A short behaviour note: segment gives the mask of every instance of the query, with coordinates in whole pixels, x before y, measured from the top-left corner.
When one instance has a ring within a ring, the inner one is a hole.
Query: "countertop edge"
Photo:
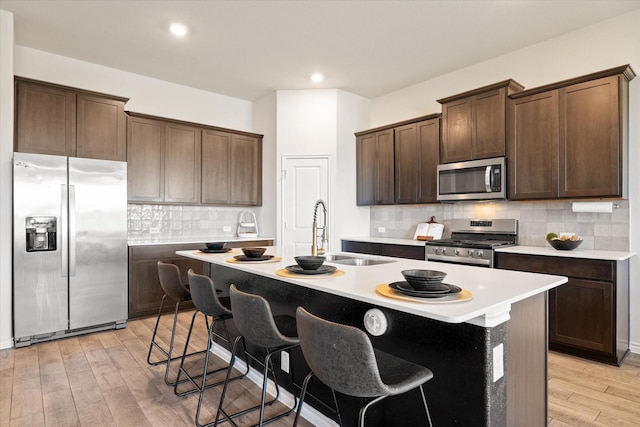
[[[412,239],[392,238],[382,237],[360,236],[355,237],[341,237],[340,240],[353,241],[369,243],[374,243],[393,244],[398,245],[413,246],[424,247],[426,242]]]
[[[559,250],[549,247],[525,246],[508,246],[510,247],[496,248],[494,252],[505,253],[512,253],[526,255],[534,255],[572,258],[620,261],[626,260],[636,255],[636,252],[615,251],[593,250],[579,248],[572,250]]]
[[[270,240],[275,241],[274,237],[265,236],[265,237],[259,236],[255,238],[224,237],[210,237],[196,238],[174,239],[158,239],[128,240],[128,246],[139,246],[162,245],[198,244],[203,244],[207,242],[244,242]]]

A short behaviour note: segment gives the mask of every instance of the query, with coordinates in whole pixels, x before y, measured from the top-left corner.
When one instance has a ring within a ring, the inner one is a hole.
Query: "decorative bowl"
[[[262,257],[266,250],[266,248],[250,247],[244,247],[246,248],[242,248],[242,250],[245,255],[246,256],[250,258],[258,258]]]
[[[307,270],[316,270],[322,266],[326,258],[327,257],[321,256],[296,256],[294,258],[296,262],[302,269]]]
[[[223,242],[208,242],[210,243],[206,243],[206,245],[207,249],[214,250],[219,250],[223,249],[225,243]]]
[[[557,239],[553,240],[546,240],[550,245],[557,250],[573,250],[580,246],[583,241],[582,239],[578,240],[562,240]]]
[[[411,270],[404,270],[401,272],[407,282],[416,290],[429,290],[435,287],[441,283],[447,274],[441,271],[417,269],[413,269]]]

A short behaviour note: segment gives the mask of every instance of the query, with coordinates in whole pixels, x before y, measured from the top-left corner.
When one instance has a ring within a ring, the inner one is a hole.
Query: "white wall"
[[[0,349],[10,347],[12,334],[12,191],[13,113],[14,98],[13,83],[13,14],[0,9]]]
[[[262,206],[254,210],[258,218],[258,222],[260,235],[267,236],[277,236],[276,218],[278,204],[277,199],[278,178],[279,176],[277,166],[277,147],[276,128],[277,124],[276,107],[277,100],[276,93],[274,92],[254,102],[253,107],[253,126],[254,132],[264,135],[263,142],[263,158],[262,163],[263,171],[262,178],[263,182],[262,189]],[[279,243],[278,238],[276,237],[275,245]]]
[[[367,127],[370,100],[340,90],[331,89],[327,90],[281,90],[277,92],[277,171],[282,169],[282,155],[330,155],[330,179],[328,207],[329,241],[329,251],[340,251],[340,237],[347,235],[368,235],[369,215],[368,208],[356,208],[355,203],[355,141],[354,132]],[[281,240],[281,210],[278,208],[277,221],[278,231],[277,235]],[[281,183],[278,178],[278,207],[282,198]],[[313,206],[309,206],[309,213],[312,214]]]
[[[370,128],[396,122],[425,114],[442,111],[437,99],[510,78],[530,88],[630,63],[636,74],[640,72],[640,9],[632,12],[484,62],[377,98],[372,100]],[[640,76],[630,82],[629,129],[629,181],[630,251],[640,252],[640,149]],[[638,255],[631,260],[631,331],[632,352],[640,353],[640,260]]]

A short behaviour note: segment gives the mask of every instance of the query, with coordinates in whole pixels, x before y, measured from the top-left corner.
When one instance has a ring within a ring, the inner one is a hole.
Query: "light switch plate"
[[[504,376],[504,345],[500,344],[493,348],[493,383]]]

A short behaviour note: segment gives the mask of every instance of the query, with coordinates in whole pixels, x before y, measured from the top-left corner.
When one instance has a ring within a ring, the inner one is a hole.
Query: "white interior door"
[[[320,199],[326,202],[330,213],[329,198],[329,156],[307,157],[283,156],[283,172],[282,243],[284,256],[307,255],[311,254],[313,212],[316,201]],[[325,244],[325,250],[330,251]],[[319,218],[323,218],[320,213]]]

